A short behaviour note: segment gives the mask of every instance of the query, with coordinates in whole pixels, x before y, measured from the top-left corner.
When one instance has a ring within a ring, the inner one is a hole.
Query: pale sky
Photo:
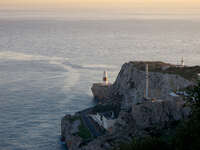
[[[133,15],[139,15],[140,19],[142,17],[141,15],[147,14],[158,15],[162,15],[161,18],[166,17],[166,14],[176,18],[176,15],[182,15],[182,18],[189,17],[187,18],[195,17],[199,18],[200,14],[200,0],[0,0],[0,17],[4,17],[6,18],[16,16],[32,16],[32,15],[41,17],[42,15],[46,17],[47,16],[59,18],[58,17],[73,17],[71,18],[80,17],[86,17],[93,18],[104,17],[111,18],[115,17],[116,18],[133,17]]]
[[[0,7],[42,7],[55,7],[78,8],[105,8],[119,7],[120,8],[136,8],[140,7],[145,8],[154,8],[152,7],[159,8],[200,8],[200,0],[0,0]]]

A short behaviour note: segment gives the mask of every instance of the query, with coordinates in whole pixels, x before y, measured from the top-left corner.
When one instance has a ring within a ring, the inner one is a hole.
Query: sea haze
[[[35,17],[31,18],[23,17],[0,17],[0,18],[0,136],[0,149],[11,150],[59,150],[64,149],[59,140],[60,132],[60,122],[62,117],[66,114],[75,112],[90,107],[94,105],[90,88],[93,82],[97,82],[101,81],[103,71],[107,69],[112,83],[116,77],[122,64],[129,61],[139,60],[164,61],[172,63],[180,62],[181,58],[184,57],[186,65],[200,65],[200,34],[199,30],[200,24],[200,19],[179,19],[160,17],[141,17],[121,19],[70,19],[64,18],[60,19],[54,18]]]

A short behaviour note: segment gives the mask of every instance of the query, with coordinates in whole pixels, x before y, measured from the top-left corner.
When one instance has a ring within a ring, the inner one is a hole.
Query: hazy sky
[[[145,14],[162,15],[161,18],[162,18],[167,14],[171,17],[175,17],[178,15],[182,15],[182,18],[189,17],[187,18],[195,17],[199,18],[200,14],[200,0],[0,0],[0,17],[5,17],[5,18],[9,17],[18,16],[33,16],[31,15],[42,17],[40,16],[45,16],[56,17],[56,18],[64,16],[65,17],[92,17],[96,18],[101,17],[115,18],[133,17],[133,15],[140,15],[140,19],[142,17],[141,15]]]
[[[28,8],[34,7],[38,7],[42,8],[48,7],[57,8],[55,7],[75,8],[124,8],[179,8],[191,8],[189,9],[196,8],[200,8],[200,0],[0,0],[0,7],[16,7],[21,8],[30,7]]]

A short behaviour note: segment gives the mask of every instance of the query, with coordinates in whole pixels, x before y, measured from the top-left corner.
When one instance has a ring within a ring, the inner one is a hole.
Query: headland
[[[191,108],[185,104],[184,98],[187,96],[187,88],[195,85],[199,77],[200,70],[200,66],[181,66],[160,62],[133,62],[125,63],[122,67],[115,82],[112,84],[107,81],[107,73],[104,73],[103,82],[93,84],[92,89],[91,89],[94,96],[100,102],[94,107],[78,112],[74,115],[67,115],[61,119],[61,133],[62,139],[66,144],[69,150],[111,150],[119,146],[120,143],[131,141],[134,138],[146,136],[153,134],[166,134],[175,127],[178,121],[185,120],[187,119],[191,112]]]

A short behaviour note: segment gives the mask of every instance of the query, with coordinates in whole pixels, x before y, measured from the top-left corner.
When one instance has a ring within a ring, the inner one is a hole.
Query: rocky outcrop
[[[131,62],[123,65],[119,74],[115,82],[112,87],[111,91],[113,96],[117,94],[117,95],[121,95],[123,98],[122,102],[124,107],[128,107],[128,108],[132,107],[132,104],[135,104],[143,101],[144,97],[146,80],[145,82],[145,73],[144,69],[145,67],[145,63],[143,64],[142,62],[143,69],[139,68],[135,65],[136,64]],[[170,73],[163,73],[162,70],[165,70],[170,68],[172,66],[168,66],[168,64],[163,65],[165,66],[160,66],[160,70],[158,69],[151,70],[151,65],[149,65],[150,70],[149,75],[149,97],[152,98],[166,100],[170,100],[175,98],[169,94],[172,92],[174,92],[178,90],[183,89],[193,84],[193,82],[186,79],[174,73],[168,74]],[[157,70],[154,72],[152,71]]]
[[[121,111],[117,119],[116,123],[111,132],[108,132],[104,135],[96,138],[91,141],[84,143],[83,139],[77,135],[78,129],[79,124],[80,126],[80,115],[76,114],[75,116],[67,115],[62,119],[61,126],[62,135],[63,139],[67,144],[69,150],[94,150],[92,149],[101,150],[109,150],[117,147],[119,143],[131,141],[132,137],[138,137],[150,135],[154,132],[155,133],[166,129],[170,129],[172,125],[178,121],[185,119],[190,115],[190,108],[185,106],[184,101],[180,100],[158,100],[154,101],[145,101],[145,102],[132,105],[133,108],[131,112]]]
[[[155,101],[147,101],[141,104],[136,104],[131,107],[133,107],[132,112],[133,119],[135,123],[135,127],[137,130],[152,129],[161,129],[165,128],[169,125],[180,120],[187,119],[190,114],[191,111],[189,107],[183,106],[185,105],[184,101],[180,100],[164,100],[166,101],[161,100],[157,100]]]
[[[97,84],[93,84],[92,90],[94,97],[101,100],[102,104],[95,108],[91,108],[78,113],[74,116],[67,115],[62,119],[61,126],[62,139],[66,142],[70,150],[94,150],[92,149],[101,150],[108,150],[113,148],[122,142],[127,142],[134,137],[138,137],[146,135],[150,135],[152,131],[163,130],[170,128],[178,121],[186,119],[190,114],[190,108],[185,106],[182,96],[176,96],[175,92],[183,90],[187,87],[194,84],[193,78],[198,71],[200,72],[200,67],[191,67],[177,68],[176,66],[159,62],[131,62],[123,65],[119,74],[113,85]],[[118,117],[111,132],[106,132],[105,135],[91,139],[85,143],[77,134],[81,122],[80,118],[81,114],[88,114],[96,113],[97,110],[105,111],[106,106],[110,105],[114,107],[114,104],[120,108]],[[149,95],[150,99],[144,99],[145,83],[145,64],[148,63],[150,71],[149,74]]]
[[[77,150],[77,149],[81,143],[82,141],[82,139],[78,136],[77,135],[78,131],[79,131],[78,127],[80,126],[81,122],[79,118],[79,116],[75,116],[67,115],[66,116],[62,118],[61,123],[61,135],[62,141],[64,141],[65,142],[67,147],[71,150]]]

